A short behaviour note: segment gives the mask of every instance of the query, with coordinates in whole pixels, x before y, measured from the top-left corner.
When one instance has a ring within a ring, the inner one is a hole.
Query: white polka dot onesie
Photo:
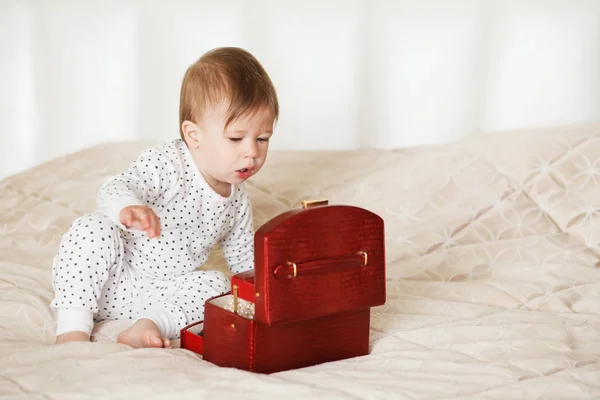
[[[219,243],[229,268],[234,274],[252,269],[254,260],[252,214],[251,204],[243,185],[232,185],[231,195],[225,198],[217,194],[206,182],[196,167],[184,142],[178,139],[156,147],[146,149],[127,170],[107,181],[100,189],[97,212],[78,218],[63,237],[53,264],[53,284],[55,295],[51,305],[57,312],[57,334],[75,330],[91,333],[94,319],[98,322],[105,320],[148,318],[156,322],[165,338],[177,338],[181,328],[190,323],[203,319],[205,300],[229,290],[229,280],[219,271],[196,271],[206,262],[212,248]],[[148,205],[160,219],[161,235],[150,240],[145,232],[127,228],[119,222],[119,211],[127,205]]]

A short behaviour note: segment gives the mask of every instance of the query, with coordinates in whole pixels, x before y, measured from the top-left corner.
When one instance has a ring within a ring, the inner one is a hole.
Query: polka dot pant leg
[[[134,292],[134,282],[129,270],[123,262],[123,246],[119,228],[108,219],[100,214],[90,214],[77,219],[62,239],[52,267],[54,296],[51,306],[59,311],[59,326],[61,322],[60,309],[74,309],[87,311],[95,315],[97,320],[124,318],[131,318],[122,311],[127,310]],[[62,330],[57,326],[57,334]]]
[[[138,309],[138,318],[146,317],[155,321],[161,330],[162,335],[171,339],[179,337],[180,330],[189,324],[204,319],[204,302],[215,296],[226,293],[230,290],[230,283],[227,277],[220,271],[197,271],[192,273],[164,280],[157,279],[147,283],[140,290],[140,296],[135,302],[140,305]]]

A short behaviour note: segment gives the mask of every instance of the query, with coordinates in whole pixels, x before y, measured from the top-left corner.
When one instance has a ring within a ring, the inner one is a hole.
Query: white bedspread
[[[313,152],[271,153],[263,171],[249,183],[255,208],[256,226],[308,198],[325,197],[332,203],[357,205],[378,212],[386,222],[388,303],[372,310],[371,355],[267,376],[217,367],[182,349],[133,349],[110,340],[124,324],[116,322],[98,326],[97,342],[54,346],[54,317],[48,305],[52,296],[50,268],[59,238],[75,217],[93,209],[96,190],[104,178],[126,166],[147,142],[100,146],[61,158],[0,182],[0,398],[57,399],[175,398],[182,399],[418,399],[600,398],[600,125],[548,131],[511,133],[475,138],[449,146],[393,151]],[[224,270],[222,259],[216,255],[211,262]]]

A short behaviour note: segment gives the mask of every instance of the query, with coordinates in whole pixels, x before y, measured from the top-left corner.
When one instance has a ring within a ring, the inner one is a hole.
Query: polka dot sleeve
[[[254,235],[252,206],[247,192],[244,189],[241,199],[240,204],[235,211],[235,224],[229,234],[222,239],[220,244],[222,249],[223,255],[231,272],[235,274],[249,270],[254,269]]]
[[[132,205],[148,205],[153,204],[171,188],[175,187],[180,174],[174,164],[173,160],[156,148],[144,150],[137,159],[131,164],[129,168],[105,182],[100,189],[97,200],[99,210],[120,227],[124,228],[119,219],[119,213],[124,207]]]

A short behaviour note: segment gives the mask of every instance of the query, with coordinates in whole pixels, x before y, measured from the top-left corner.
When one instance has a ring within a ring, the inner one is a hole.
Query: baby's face
[[[225,129],[225,113],[227,108],[225,103],[205,111],[203,119],[196,125],[199,130],[197,147],[189,146],[198,167],[211,187],[218,193],[225,196],[229,193],[230,185],[242,183],[260,170],[266,159],[270,138],[273,133],[274,119],[271,113],[267,109],[257,110],[251,114],[242,116],[235,120]]]

